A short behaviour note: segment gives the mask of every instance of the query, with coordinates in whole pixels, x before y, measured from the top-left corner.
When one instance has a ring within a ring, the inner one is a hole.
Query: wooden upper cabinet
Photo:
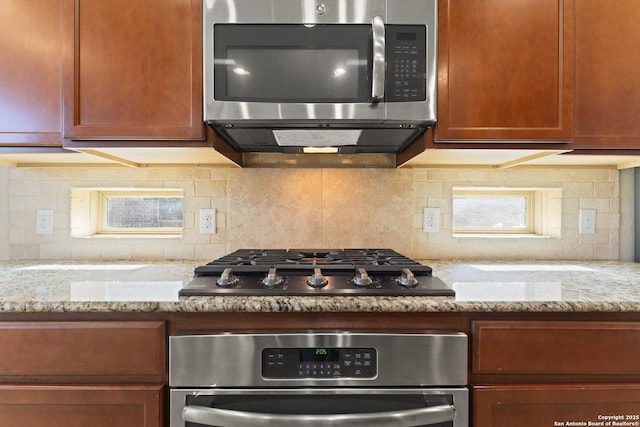
[[[619,0],[604,3],[599,0],[579,0],[576,4],[576,103],[575,148],[640,148],[640,32],[637,25],[640,20],[640,3],[636,0]]]
[[[0,145],[19,146],[29,145],[36,146],[60,146],[62,131],[62,67],[63,13],[62,0],[8,0],[1,3],[0,10]]]
[[[65,26],[64,59],[64,136],[71,139],[138,140],[205,139],[202,99],[202,0],[64,0],[65,14],[71,18]]]
[[[438,59],[438,121],[436,129],[436,141],[569,141],[572,137],[573,127],[574,47],[574,0],[439,0]]]

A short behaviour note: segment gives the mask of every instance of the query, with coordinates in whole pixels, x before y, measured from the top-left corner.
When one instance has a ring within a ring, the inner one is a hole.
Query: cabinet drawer
[[[587,385],[578,384],[565,386],[555,385],[504,386],[476,387],[472,390],[473,403],[473,425],[477,427],[511,427],[520,425],[533,426],[609,426],[616,425],[637,426],[640,422],[640,384],[620,385]]]
[[[104,427],[157,427],[162,425],[162,407],[163,385],[132,385],[130,386],[0,386],[0,426],[40,426],[54,427],[81,426]]]
[[[0,376],[5,383],[16,377],[38,377],[39,382],[46,381],[43,377],[75,376],[120,376],[124,377],[153,376],[156,382],[164,375],[166,362],[165,327],[164,322],[146,321],[142,322],[0,322]]]
[[[640,370],[640,324],[629,322],[572,322],[534,321],[478,321],[473,323],[472,373],[513,374],[594,374],[621,375],[638,374]]]

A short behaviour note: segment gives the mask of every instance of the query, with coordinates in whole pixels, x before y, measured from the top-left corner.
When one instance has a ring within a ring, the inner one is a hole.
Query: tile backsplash
[[[0,259],[213,259],[239,248],[286,248],[389,247],[417,259],[546,259],[617,260],[621,258],[620,237],[625,232],[620,209],[620,171],[611,168],[507,169],[503,170],[443,168],[373,169],[243,169],[192,166],[152,168],[89,167],[76,168],[66,167],[0,168],[0,239]],[[182,238],[75,238],[70,236],[70,187],[124,187],[183,188],[185,197],[184,232]],[[463,238],[451,236],[451,193],[454,186],[554,187],[562,189],[562,229],[560,238]],[[198,234],[197,212],[202,208],[215,208],[217,212],[217,233],[212,235]],[[54,235],[35,235],[35,214],[37,209],[51,209],[54,213]],[[595,209],[597,213],[596,233],[591,236],[578,234],[578,209]],[[427,206],[440,208],[441,221],[439,233],[423,233],[422,228],[422,209]]]
[[[9,168],[0,165],[0,260],[9,258],[9,180]]]

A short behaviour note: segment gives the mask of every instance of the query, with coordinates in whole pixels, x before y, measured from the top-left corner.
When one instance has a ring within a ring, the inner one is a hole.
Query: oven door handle
[[[455,407],[451,405],[440,405],[430,407],[397,411],[389,411],[373,413],[341,414],[303,414],[297,415],[249,412],[196,406],[187,406],[183,409],[182,416],[184,421],[211,426],[223,426],[232,425],[238,427],[253,427],[257,425],[264,427],[298,427],[302,425],[309,427],[325,427],[329,426],[354,427],[365,427],[373,425],[392,425],[396,427],[424,426],[453,421],[455,417]]]

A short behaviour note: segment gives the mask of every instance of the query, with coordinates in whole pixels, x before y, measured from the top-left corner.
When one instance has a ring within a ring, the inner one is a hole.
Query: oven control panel
[[[307,347],[303,348],[267,348],[262,350],[262,376],[266,379],[335,379],[340,378],[371,379],[377,377],[377,352],[375,348],[344,348]]]

